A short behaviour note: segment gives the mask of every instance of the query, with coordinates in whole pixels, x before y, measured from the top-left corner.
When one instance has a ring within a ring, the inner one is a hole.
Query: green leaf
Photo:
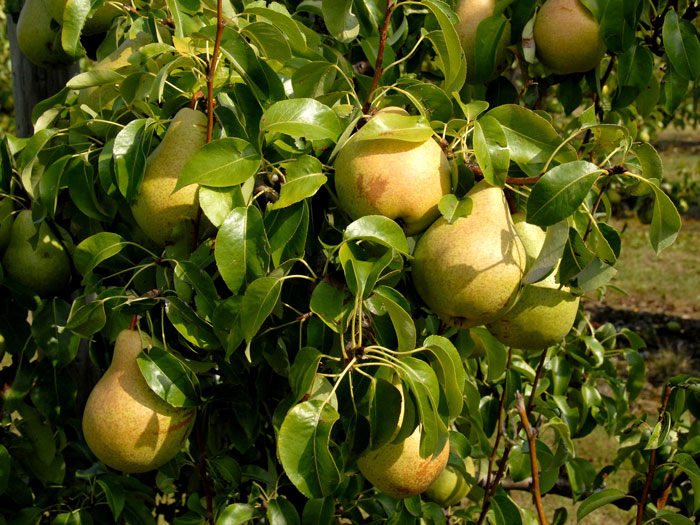
[[[427,36],[431,41],[440,59],[439,63],[445,77],[445,84],[444,88],[446,92],[460,91],[466,79],[466,60],[455,27],[455,22],[449,17],[453,14],[447,5],[436,0],[422,0],[421,5],[428,8],[437,20],[440,30],[431,32]]]
[[[603,506],[621,499],[629,497],[626,493],[618,489],[610,488],[608,489],[604,489],[588,497],[582,501],[577,510],[577,522],[581,522],[583,518],[592,512]]]
[[[307,501],[304,507],[302,515],[302,525],[332,525],[335,512],[335,498],[327,497],[323,498],[311,499]]]
[[[327,180],[327,177],[323,174],[321,162],[317,159],[308,155],[305,155],[282,165],[286,172],[285,182],[281,187],[279,200],[269,207],[274,210],[284,208],[301,201],[314,195]]]
[[[274,499],[269,500],[268,505],[267,514],[270,525],[299,525],[300,523],[299,517],[295,507],[289,500],[283,497],[279,497]]]
[[[548,227],[543,245],[537,258],[523,278],[523,284],[532,284],[540,281],[546,277],[554,271],[558,265],[561,258],[569,237],[569,231],[568,222],[564,220]]]
[[[338,334],[341,330],[341,324],[345,295],[343,291],[324,281],[320,281],[314,289],[311,297],[309,306],[311,311],[318,316],[330,328]]]
[[[297,404],[288,412],[281,426],[278,438],[278,453],[285,472],[294,485],[308,498],[319,498],[332,495],[340,481],[340,472],[329,449],[331,429],[340,416],[337,411],[329,404],[317,399]]]
[[[377,215],[371,215],[360,218],[349,225],[342,236],[345,242],[356,239],[362,239],[372,241],[396,250],[403,254],[409,254],[409,249],[405,234],[399,225],[394,221],[386,217]]]
[[[206,144],[193,154],[187,161],[179,175],[177,183],[173,193],[182,188],[191,184],[199,184],[212,187],[225,187],[234,186],[242,183],[257,173],[261,163],[261,157],[252,145],[240,138],[226,137]]]
[[[356,141],[382,139],[388,139],[422,143],[428,140],[432,137],[433,131],[428,121],[425,117],[400,114],[391,112],[380,112],[375,115],[353,136],[352,140]]]
[[[106,317],[105,304],[103,300],[96,300],[83,304],[85,297],[79,297],[72,304],[70,315],[66,324],[66,328],[78,335],[87,338],[103,329],[107,321]]]
[[[672,422],[670,417],[668,415],[661,420],[657,422],[653,429],[650,437],[644,450],[649,450],[658,449],[666,440],[671,429]]]
[[[475,40],[479,45],[475,47],[474,56],[474,63],[473,82],[477,84],[486,83],[492,76],[497,65],[496,61],[499,45],[504,32],[509,24],[508,20],[500,14],[494,14],[494,15],[483,19],[478,25],[476,33]]]
[[[553,168],[543,175],[533,188],[527,203],[527,222],[541,226],[549,226],[565,219],[573,213],[583,201],[602,171],[594,164],[584,161],[573,161]]]
[[[439,381],[445,393],[447,401],[449,418],[454,419],[458,417],[461,413],[463,405],[463,391],[466,374],[459,353],[452,343],[445,337],[432,335],[428,337],[424,342],[424,346],[428,348],[434,358],[431,360]]]
[[[253,281],[247,288],[243,300],[241,314],[241,324],[243,328],[245,340],[249,344],[252,339],[257,333],[263,323],[272,312],[280,296],[282,285],[282,280],[272,277],[264,277]]]
[[[675,463],[686,473],[693,489],[693,502],[692,513],[695,514],[700,508],[700,469],[693,457],[685,453],[678,453],[674,458]]]
[[[271,4],[269,8],[265,7],[264,3],[255,2],[246,6],[244,13],[251,13],[269,22],[276,27],[279,28],[288,40],[292,49],[302,54],[307,51],[306,39],[299,26],[295,20],[290,16],[285,7],[280,4]]]
[[[662,31],[663,42],[665,51],[673,67],[674,71],[684,79],[690,81],[695,81],[700,73],[700,41],[698,41],[698,33],[694,26],[688,21],[678,17],[676,10],[672,7],[665,15]]]
[[[458,199],[454,194],[447,194],[441,198],[438,204],[438,208],[443,217],[451,224],[460,217],[468,216],[471,212],[473,207],[473,203],[471,198],[466,196],[462,199]]]
[[[137,358],[138,365],[149,387],[162,399],[174,407],[194,407],[198,405],[199,401],[198,389],[199,385],[196,375],[184,362],[162,348],[158,346],[152,346],[149,351],[142,351]]]
[[[74,264],[77,270],[81,275],[86,276],[92,272],[100,263],[118,254],[127,244],[124,238],[115,233],[109,232],[100,232],[84,240],[77,246],[73,255]]]
[[[219,341],[214,332],[212,326],[204,321],[194,312],[190,306],[177,297],[169,297],[167,301],[165,311],[168,318],[177,331],[188,341],[197,347],[208,350],[220,348]]]
[[[289,380],[294,396],[294,403],[298,403],[309,391],[313,384],[322,355],[319,351],[311,347],[303,347],[298,353],[290,369]]]
[[[292,86],[296,97],[301,98],[318,98],[327,94],[332,90],[338,74],[338,68],[329,62],[321,61],[312,61],[297,69],[292,76]]]
[[[671,510],[667,509],[662,509],[656,513],[655,517],[644,523],[657,523],[661,521],[668,523],[672,525],[694,525],[695,522],[684,516]]]
[[[277,132],[297,137],[304,137],[310,140],[329,140],[336,142],[342,130],[339,119],[334,111],[327,106],[313,99],[307,98],[278,101],[265,111],[261,119],[260,128],[262,132]]]
[[[81,89],[109,84],[113,84],[121,82],[125,78],[122,74],[110,69],[98,69],[79,74],[72,78],[67,82],[66,86],[72,89]]]
[[[269,261],[264,225],[261,213],[255,206],[235,208],[228,216],[217,233],[215,248],[215,259],[220,273],[225,283],[232,292],[238,293],[244,284],[266,274]]]
[[[70,313],[71,305],[57,297],[44,302],[33,314],[33,320],[31,328],[32,336],[37,346],[43,350],[54,366],[58,368],[68,365],[74,358],[77,353],[77,341],[73,341],[73,335],[70,331],[65,329]]]
[[[93,171],[92,165],[86,162],[84,158],[76,158],[68,166],[63,175],[66,181],[71,199],[80,211],[90,218],[100,221],[107,221],[111,219],[111,215],[99,202],[95,191]]]
[[[262,51],[262,55],[271,60],[276,60],[283,63],[292,58],[292,52],[290,46],[281,30],[274,25],[266,22],[254,22],[247,25],[241,29],[241,34],[251,39],[255,46]]]
[[[241,503],[234,503],[225,508],[218,516],[216,521],[216,525],[238,525],[250,522],[257,519],[260,517],[257,509],[250,505]]]
[[[664,192],[664,191],[654,184],[650,185],[655,194],[650,233],[650,238],[651,244],[657,254],[671,245],[675,240],[681,228],[681,219],[677,209],[669,197]]]
[[[478,165],[482,170],[485,179],[493,186],[504,187],[510,161],[507,139],[504,131],[497,119],[487,115],[475,122],[474,126],[474,149]]]
[[[7,489],[10,476],[11,466],[11,458],[5,446],[0,443],[0,495],[5,493],[6,489]]]
[[[154,128],[152,119],[138,119],[130,122],[118,133],[114,141],[113,154],[118,189],[130,203],[135,199],[144,174],[146,161],[149,151]]]
[[[105,495],[109,507],[112,513],[114,520],[117,521],[124,507],[125,501],[125,492],[119,477],[108,475],[97,479],[97,483],[100,487]]]
[[[629,398],[630,402],[637,398],[642,391],[645,383],[646,373],[644,360],[636,349],[625,349],[624,352],[626,360],[628,364],[628,377],[626,385],[626,389],[629,394]]]
[[[370,445],[373,450],[387,443],[395,436],[400,424],[401,408],[403,400],[401,392],[390,382],[381,378],[377,378],[371,382],[371,385],[367,395],[369,399],[369,406],[367,411],[370,427]]]
[[[639,162],[641,169],[641,176],[648,180],[653,179],[660,182],[663,176],[663,167],[661,159],[659,155],[652,145],[647,143],[643,143],[634,145],[631,150]],[[638,181],[629,191],[634,195],[638,196],[648,194],[652,189],[641,181]]]
[[[327,29],[333,37],[341,42],[349,42],[355,38],[359,33],[360,29],[359,21],[352,11],[353,0],[322,0],[321,4],[323,16]]]
[[[374,291],[375,296],[377,297],[388,312],[397,335],[399,351],[409,351],[415,349],[416,345],[416,328],[410,313],[405,310],[400,304],[406,301],[397,291],[387,286],[379,286]]]
[[[80,35],[91,8],[91,0],[67,0],[64,7],[61,33],[61,42],[63,49],[69,57],[76,59],[84,54],[84,50],[80,42]]]

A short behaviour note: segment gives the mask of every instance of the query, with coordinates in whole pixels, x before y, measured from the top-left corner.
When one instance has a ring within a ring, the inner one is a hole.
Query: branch
[[[528,439],[532,479],[532,490],[533,502],[537,510],[539,521],[541,525],[549,525],[543,508],[539,481],[539,472],[536,451],[536,440],[535,435],[530,425],[527,414],[522,395],[516,391],[516,408],[519,414]]]
[[[214,107],[214,103],[213,88],[215,73],[217,67],[223,31],[225,24],[222,11],[222,0],[217,0],[217,28],[214,48],[210,63],[207,72],[207,115],[208,119],[207,128],[207,143],[211,142],[213,133]]]
[[[636,525],[641,525],[642,523],[644,510],[651,483],[653,479],[656,467],[655,462],[657,449],[652,449],[650,455],[648,472],[642,494],[639,501],[636,518]],[[671,386],[667,383],[664,388],[664,395],[660,411],[659,422],[662,422],[667,416],[666,411],[671,391]]]
[[[495,490],[505,470],[505,467],[510,449],[508,444],[504,450],[504,454],[500,460],[498,472],[492,483],[491,479],[493,464],[498,453],[498,448],[503,435],[505,407],[505,401],[507,393],[507,382],[504,382],[500,401],[497,433],[492,452],[489,458],[486,482],[486,489],[482,505],[482,509],[476,525],[482,525],[490,506],[491,499],[495,493]],[[506,375],[510,368],[512,359],[512,348],[509,348],[508,357],[506,368]]]
[[[383,24],[380,30],[380,38],[377,57],[372,84],[368,94],[367,100],[363,107],[363,114],[367,114],[370,108],[372,96],[379,84],[380,79],[383,72],[383,59],[391,16],[395,6],[393,0],[387,0],[387,6]]]

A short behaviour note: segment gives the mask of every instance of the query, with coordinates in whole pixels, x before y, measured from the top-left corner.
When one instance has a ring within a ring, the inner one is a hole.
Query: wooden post
[[[31,117],[32,110],[37,103],[55,94],[65,87],[68,80],[81,71],[78,63],[46,69],[34,65],[22,54],[17,42],[16,23],[12,14],[7,14],[7,26],[10,45],[12,67],[14,110],[18,137],[29,137],[33,135],[33,127]]]

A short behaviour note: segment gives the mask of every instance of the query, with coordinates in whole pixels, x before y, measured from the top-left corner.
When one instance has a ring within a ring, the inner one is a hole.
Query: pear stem
[[[369,112],[371,105],[372,95],[377,88],[383,71],[383,59],[391,16],[394,9],[394,0],[387,0],[387,5],[383,24],[380,30],[380,39],[372,84],[368,94],[368,98],[363,107],[363,114],[367,114]]]
[[[543,507],[540,486],[540,480],[536,450],[536,437],[531,427],[526,409],[524,403],[523,398],[520,392],[516,392],[516,409],[519,414],[528,439],[532,477],[532,490],[533,502],[537,511],[539,523],[542,525],[547,525],[548,523]]]
[[[639,500],[636,517],[636,525],[641,525],[643,520],[643,515],[646,504],[647,497],[649,492],[654,475],[656,466],[656,456],[657,448],[651,450],[647,475],[641,496]],[[666,413],[667,407],[672,389],[670,385],[667,383],[664,388],[664,394],[659,416],[659,422],[663,421],[667,416]]]
[[[133,331],[137,330],[138,320],[138,315],[134,314],[131,317],[130,325],[129,330]]]

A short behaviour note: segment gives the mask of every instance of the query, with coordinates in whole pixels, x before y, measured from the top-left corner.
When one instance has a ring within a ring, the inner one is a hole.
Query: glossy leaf
[[[116,233],[108,232],[101,232],[85,239],[77,246],[73,255],[73,261],[76,268],[81,275],[86,276],[90,273],[102,262],[120,253],[126,245],[126,240]]]
[[[287,207],[314,195],[326,182],[327,178],[323,173],[321,162],[317,158],[305,155],[297,159],[284,165],[286,172],[285,181],[281,188],[279,200],[272,205],[269,209],[279,209]]]
[[[193,407],[198,405],[199,401],[198,389],[199,385],[196,375],[192,371],[184,362],[165,350],[158,346],[154,346],[148,351],[142,351],[137,358],[138,365],[149,387],[162,399],[174,407]]]
[[[273,310],[279,298],[281,292],[282,284],[282,280],[272,277],[264,277],[254,281],[247,287],[243,300],[241,314],[241,324],[243,329],[245,340],[249,344],[264,322]]]
[[[442,197],[438,205],[438,208],[442,216],[451,224],[460,217],[468,216],[471,212],[473,207],[473,203],[470,197],[464,197],[463,199],[459,199],[453,194],[448,194]]]
[[[695,81],[700,73],[700,41],[698,41],[698,33],[694,26],[688,21],[678,17],[675,8],[672,8],[665,14],[662,33],[665,50],[675,72],[687,81]]]
[[[503,187],[508,171],[510,160],[508,145],[505,133],[499,122],[494,118],[490,116],[485,116],[474,123],[474,148],[477,162],[483,173],[486,180],[493,186]]]
[[[320,140],[327,139],[335,142],[340,135],[341,131],[340,123],[334,111],[327,106],[313,99],[306,98],[286,100],[277,102],[265,111],[261,120],[260,131],[271,132],[277,132],[297,137],[304,137],[310,140]]]
[[[342,238],[346,241],[357,239],[369,240],[394,249],[404,254],[409,254],[409,249],[406,237],[401,228],[397,223],[387,217],[376,215],[371,215],[360,218],[349,225],[345,230]]]
[[[416,343],[416,329],[411,315],[401,306],[401,302],[406,301],[398,292],[391,288],[384,286],[379,286],[374,290],[374,294],[378,297],[384,307],[388,312],[397,335],[398,343],[398,351],[409,351],[415,349]]]
[[[214,187],[226,187],[233,186],[243,183],[257,172],[260,166],[261,158],[258,152],[246,140],[230,137],[213,141],[203,146],[189,158],[180,173],[174,192],[191,184],[198,184]]]

